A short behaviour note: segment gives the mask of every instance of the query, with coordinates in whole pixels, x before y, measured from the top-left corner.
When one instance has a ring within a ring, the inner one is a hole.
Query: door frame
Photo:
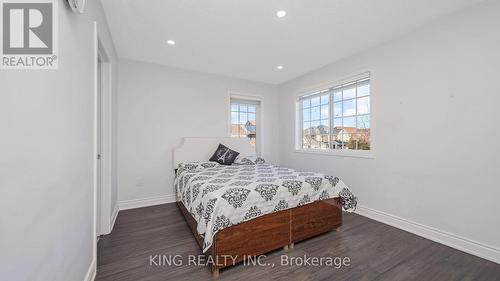
[[[113,160],[112,133],[113,129],[112,84],[112,75],[113,63],[110,54],[100,39],[99,33],[97,27],[97,22],[94,22],[94,125],[94,148],[93,152],[94,166],[94,197],[93,201],[94,223],[94,256],[97,256],[97,236],[107,234],[111,232],[116,215],[112,205],[112,168]],[[98,144],[98,112],[99,108],[98,99],[100,95],[101,99],[100,101],[101,117],[101,165],[100,190],[98,190],[98,161],[97,156]],[[100,217],[97,216],[97,192],[100,192]],[[98,82],[98,67],[101,67],[101,83]],[[99,96],[99,84],[101,87]],[[101,63],[97,63],[100,59]],[[99,228],[99,233],[96,232]]]

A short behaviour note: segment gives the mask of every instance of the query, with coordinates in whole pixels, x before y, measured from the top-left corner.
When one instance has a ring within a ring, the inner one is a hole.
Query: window
[[[255,146],[257,141],[257,128],[258,124],[257,121],[259,106],[259,101],[247,100],[231,99],[231,100],[231,124],[230,133],[232,137],[243,137],[248,138],[251,144]]]
[[[370,134],[371,136],[370,79],[369,74],[365,74],[348,82],[316,92],[307,94],[299,98],[299,123],[301,135],[298,146],[302,149],[307,150],[370,150],[371,146]]]

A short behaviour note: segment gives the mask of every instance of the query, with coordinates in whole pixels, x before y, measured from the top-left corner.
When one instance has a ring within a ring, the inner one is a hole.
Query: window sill
[[[321,150],[307,149],[295,149],[294,152],[297,153],[311,154],[320,155],[334,156],[343,157],[359,158],[374,159],[375,157],[372,151],[368,152],[364,151],[351,151],[347,150],[341,151],[327,151]]]

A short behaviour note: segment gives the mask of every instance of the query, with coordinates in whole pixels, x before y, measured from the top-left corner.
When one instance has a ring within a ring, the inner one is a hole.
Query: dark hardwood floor
[[[240,264],[221,271],[219,280],[275,280],[283,278],[290,280],[485,280],[500,280],[500,265],[462,252],[355,214],[346,214],[344,218],[344,225],[340,232],[331,232],[296,244],[294,248],[288,251],[278,250],[268,254],[263,260],[267,264],[273,264],[277,266],[250,266]],[[120,212],[112,233],[100,239],[98,246],[98,264],[96,281],[118,280],[122,281],[163,280],[212,280],[209,267],[188,265],[188,255],[200,255],[201,251],[175,203],[124,211]],[[336,269],[331,266],[280,266],[281,255],[292,257],[349,257],[350,265]],[[183,266],[162,266],[150,265],[150,255],[182,256]]]

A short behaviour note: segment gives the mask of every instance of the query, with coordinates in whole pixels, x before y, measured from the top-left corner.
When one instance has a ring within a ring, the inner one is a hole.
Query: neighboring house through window
[[[252,145],[257,146],[257,136],[259,123],[258,120],[260,102],[258,101],[231,98],[231,122],[230,133],[232,137],[241,137],[248,138]]]
[[[371,150],[371,104],[370,75],[367,73],[325,89],[308,93],[299,97],[298,105],[300,139],[297,147],[302,150]]]

